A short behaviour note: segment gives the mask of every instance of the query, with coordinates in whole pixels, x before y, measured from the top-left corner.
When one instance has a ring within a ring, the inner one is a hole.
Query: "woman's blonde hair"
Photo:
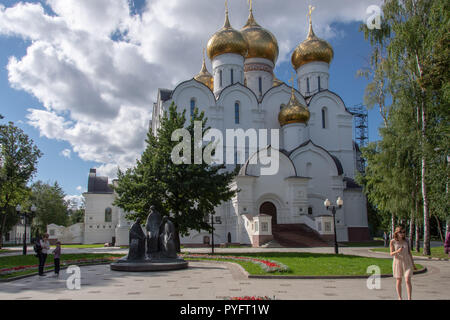
[[[399,241],[399,233],[403,231],[405,233],[405,229],[405,228],[401,226],[397,226],[399,227],[396,227],[394,234],[394,239],[397,241]],[[405,238],[406,238],[406,234],[405,234]]]

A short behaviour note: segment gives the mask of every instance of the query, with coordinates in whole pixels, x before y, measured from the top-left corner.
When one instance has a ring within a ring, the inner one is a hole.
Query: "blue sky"
[[[95,112],[96,104],[89,105],[89,110],[76,110],[64,97],[51,95],[53,85],[47,74],[42,75],[47,79],[45,86],[39,83],[39,72],[31,82],[29,74],[39,63],[34,60],[26,60],[27,56],[32,57],[33,52],[27,52],[32,45],[37,46],[40,42],[47,46],[43,52],[52,48],[56,51],[63,42],[52,43],[52,39],[45,38],[45,31],[36,31],[30,35],[19,26],[23,22],[18,18],[14,18],[2,27],[0,20],[0,113],[5,117],[4,121],[12,121],[26,132],[34,141],[44,154],[39,162],[37,174],[34,179],[52,182],[58,181],[67,195],[79,195],[86,189],[89,168],[105,166],[109,158],[97,154],[106,151],[113,159],[115,150],[122,156],[128,152],[127,146],[134,143],[133,152],[142,151],[143,143],[130,136],[126,146],[119,145],[109,148],[88,144],[90,127],[95,134],[96,121],[102,121],[102,108]],[[330,70],[330,89],[342,97],[348,108],[362,102],[367,80],[355,77],[357,70],[367,65],[370,48],[363,35],[358,29],[361,21],[354,21],[365,17],[354,17],[347,11],[334,14],[333,9],[319,6],[320,13],[314,21],[318,26],[315,30],[318,37],[325,37],[333,47],[335,54]],[[178,60],[181,51],[175,47],[164,47],[165,43],[161,42],[160,50],[164,49],[165,54],[143,53],[147,61],[152,61],[155,72],[150,74],[161,74],[158,79],[148,78],[149,93],[143,94],[142,98],[136,99],[132,91],[138,86],[133,86],[129,91],[113,101],[120,100],[120,107],[131,105],[139,112],[148,115],[151,111],[157,87],[174,87],[178,82],[191,78],[200,68],[201,54],[200,47],[208,40],[208,35],[219,28],[216,22],[211,22],[208,30],[195,31],[194,26],[182,37],[186,42],[183,47],[190,53],[189,58],[184,57],[188,64],[182,68],[173,65],[169,59]],[[286,16],[287,28],[292,28],[297,24],[301,25],[300,29],[293,33],[287,32],[283,26],[276,26],[276,21],[271,21],[281,48],[286,47],[290,49],[281,49],[281,55],[275,71],[278,78],[288,83],[292,69],[289,60],[290,54],[295,47],[307,35],[303,9],[299,16],[300,24]],[[69,136],[58,135],[56,129],[49,129],[50,122],[30,125],[30,109],[48,111],[48,116],[57,115],[66,121],[67,126],[80,122],[93,125],[83,127],[85,131],[77,136],[73,133]],[[146,46],[147,37],[154,38],[152,44],[157,43],[158,37],[148,32],[172,32],[177,29],[170,21],[170,12],[166,12],[167,16],[163,26],[156,26],[154,20],[149,19],[151,26],[147,32],[135,31],[133,45],[137,52]],[[67,18],[67,12],[57,0],[42,3],[46,16]],[[377,132],[382,120],[376,110],[369,110],[369,140],[374,141],[379,138]],[[268,26],[267,18],[271,3],[261,1],[260,8],[255,4],[255,14],[259,23],[271,30]],[[245,22],[245,1],[243,3],[231,2],[232,25],[236,21]],[[143,1],[136,1],[131,13],[150,15],[150,8],[162,10],[158,1],[147,7]],[[87,34],[92,31],[87,26],[96,21],[84,20],[82,25],[64,27],[58,37],[65,32],[71,35],[79,33],[81,28]],[[15,5],[18,1],[0,0],[0,9],[5,13],[5,9]],[[212,4],[196,0],[192,5],[201,8]],[[15,69],[7,70],[11,56],[16,58]],[[133,122],[136,126],[140,126],[139,137],[142,137],[147,125]],[[32,10],[32,19],[40,20],[39,10]],[[53,67],[52,59],[48,59],[42,62],[43,66]],[[138,73],[137,77],[143,77],[138,85],[146,86],[146,77]],[[64,85],[64,79],[55,80],[55,88]],[[96,8],[79,8],[81,0],[78,1],[76,10],[96,10]],[[111,17],[102,17],[108,21],[121,10],[115,11],[111,10]],[[70,150],[70,157],[61,155],[63,150]],[[214,11],[216,15],[222,15],[221,8]],[[127,23],[134,28],[138,20]],[[86,86],[81,86],[88,93],[92,91]],[[165,59],[166,55],[168,60],[158,63],[158,59]],[[351,11],[351,6],[347,0],[346,4]],[[98,56],[104,49],[100,46]],[[13,72],[11,82],[8,76]],[[51,93],[41,94],[39,90]],[[173,16],[177,15],[179,11],[174,11]],[[324,21],[322,30],[320,20]],[[21,13],[31,8],[24,8]],[[24,14],[24,19],[31,19]],[[6,13],[2,17],[10,17]],[[140,118],[138,112],[135,118]]]

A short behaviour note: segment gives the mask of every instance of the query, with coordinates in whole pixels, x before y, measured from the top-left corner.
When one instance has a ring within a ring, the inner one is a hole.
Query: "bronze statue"
[[[162,257],[163,256],[167,258],[177,258],[177,255],[175,239],[175,228],[172,222],[166,217],[163,219],[163,223],[161,226],[162,231],[160,234],[160,241]]]
[[[129,237],[129,243],[130,241],[129,247],[128,260],[140,260],[145,258],[145,238],[146,238],[141,226],[141,219],[137,218],[135,223],[133,225],[130,230]]]
[[[150,212],[147,218],[146,226],[147,236],[147,257],[150,258],[155,257],[159,251],[159,238],[161,221],[161,217],[160,213],[154,208],[153,204],[150,208]]]

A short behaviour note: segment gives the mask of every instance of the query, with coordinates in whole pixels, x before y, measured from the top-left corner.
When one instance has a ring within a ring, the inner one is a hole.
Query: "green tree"
[[[8,218],[14,210],[15,206],[26,201],[29,195],[29,188],[27,188],[27,184],[36,172],[38,159],[43,155],[35,145],[32,140],[21,129],[17,127],[11,122],[6,125],[0,125],[0,249],[2,245],[3,234],[10,230],[11,225],[7,224]]]
[[[118,196],[114,204],[128,212],[127,217],[131,219],[141,217],[144,222],[152,204],[164,216],[169,217],[174,224],[177,234],[177,244],[179,252],[179,236],[189,235],[190,230],[204,230],[211,231],[211,226],[204,220],[210,214],[214,214],[215,208],[223,202],[230,200],[237,193],[229,188],[237,172],[227,172],[224,165],[209,165],[203,161],[199,164],[194,164],[194,152],[183,154],[190,163],[176,164],[171,159],[172,152],[179,143],[178,141],[172,141],[172,134],[175,130],[184,128],[186,122],[185,111],[178,113],[176,107],[173,103],[161,119],[161,125],[155,138],[150,128],[146,138],[147,147],[134,168],[129,169],[124,172],[118,170],[118,182],[114,188]],[[209,129],[206,125],[207,119],[195,109],[194,114],[190,119],[190,123],[186,128],[190,134],[191,141],[190,148],[194,146],[194,122],[199,120],[202,124],[202,134],[204,135]],[[211,148],[211,144],[201,146],[202,155],[206,147]]]
[[[36,215],[33,221],[33,230],[40,234],[45,233],[47,229],[47,225],[53,223],[59,225],[67,226],[69,221],[67,203],[64,199],[65,195],[61,187],[56,182],[52,185],[38,181],[31,186],[32,191],[31,200],[37,207]]]
[[[385,75],[388,79],[392,101],[392,108],[403,108],[406,104],[414,112],[416,127],[415,132],[419,133],[417,142],[413,147],[419,156],[416,166],[420,166],[419,176],[420,180],[421,206],[423,212],[424,254],[430,255],[430,226],[429,222],[431,214],[437,214],[433,211],[433,204],[430,200],[433,194],[438,197],[440,187],[432,185],[432,180],[442,175],[442,171],[434,168],[433,163],[440,153],[448,155],[448,143],[440,149],[436,147],[440,140],[444,139],[448,140],[448,105],[449,100],[448,69],[449,58],[448,39],[450,5],[448,1],[432,0],[385,0],[382,8],[383,16],[382,29],[369,30],[366,25],[362,27],[366,36],[375,48],[382,48],[386,53],[387,66],[395,68],[395,72],[389,72]],[[446,179],[441,179],[441,184],[447,184],[448,178],[448,168],[445,173]],[[414,185],[410,191],[416,190]],[[448,203],[441,198],[442,202]]]

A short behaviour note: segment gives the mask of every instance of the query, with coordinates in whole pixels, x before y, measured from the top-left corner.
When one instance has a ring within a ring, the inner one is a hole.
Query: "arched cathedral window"
[[[321,91],[321,79],[319,75],[318,78],[318,91]]]
[[[307,85],[307,92],[309,95],[310,89],[310,85],[309,78],[306,79]]]
[[[235,124],[239,124],[240,122],[240,106],[239,102],[236,102],[235,105]]]
[[[231,69],[231,84],[234,84],[234,71],[235,70]]]
[[[259,84],[259,93],[262,94],[262,78],[260,77],[258,78]]]
[[[328,125],[327,120],[327,109],[328,108],[324,107],[322,109],[322,128],[325,129],[326,129]]]
[[[194,98],[193,97],[190,101],[190,113],[191,119],[194,115],[195,107],[196,107],[196,103]]]
[[[222,70],[219,70],[219,76],[220,86],[222,89],[223,83],[223,75]]]
[[[112,209],[109,207],[105,209],[105,222],[112,222]]]

